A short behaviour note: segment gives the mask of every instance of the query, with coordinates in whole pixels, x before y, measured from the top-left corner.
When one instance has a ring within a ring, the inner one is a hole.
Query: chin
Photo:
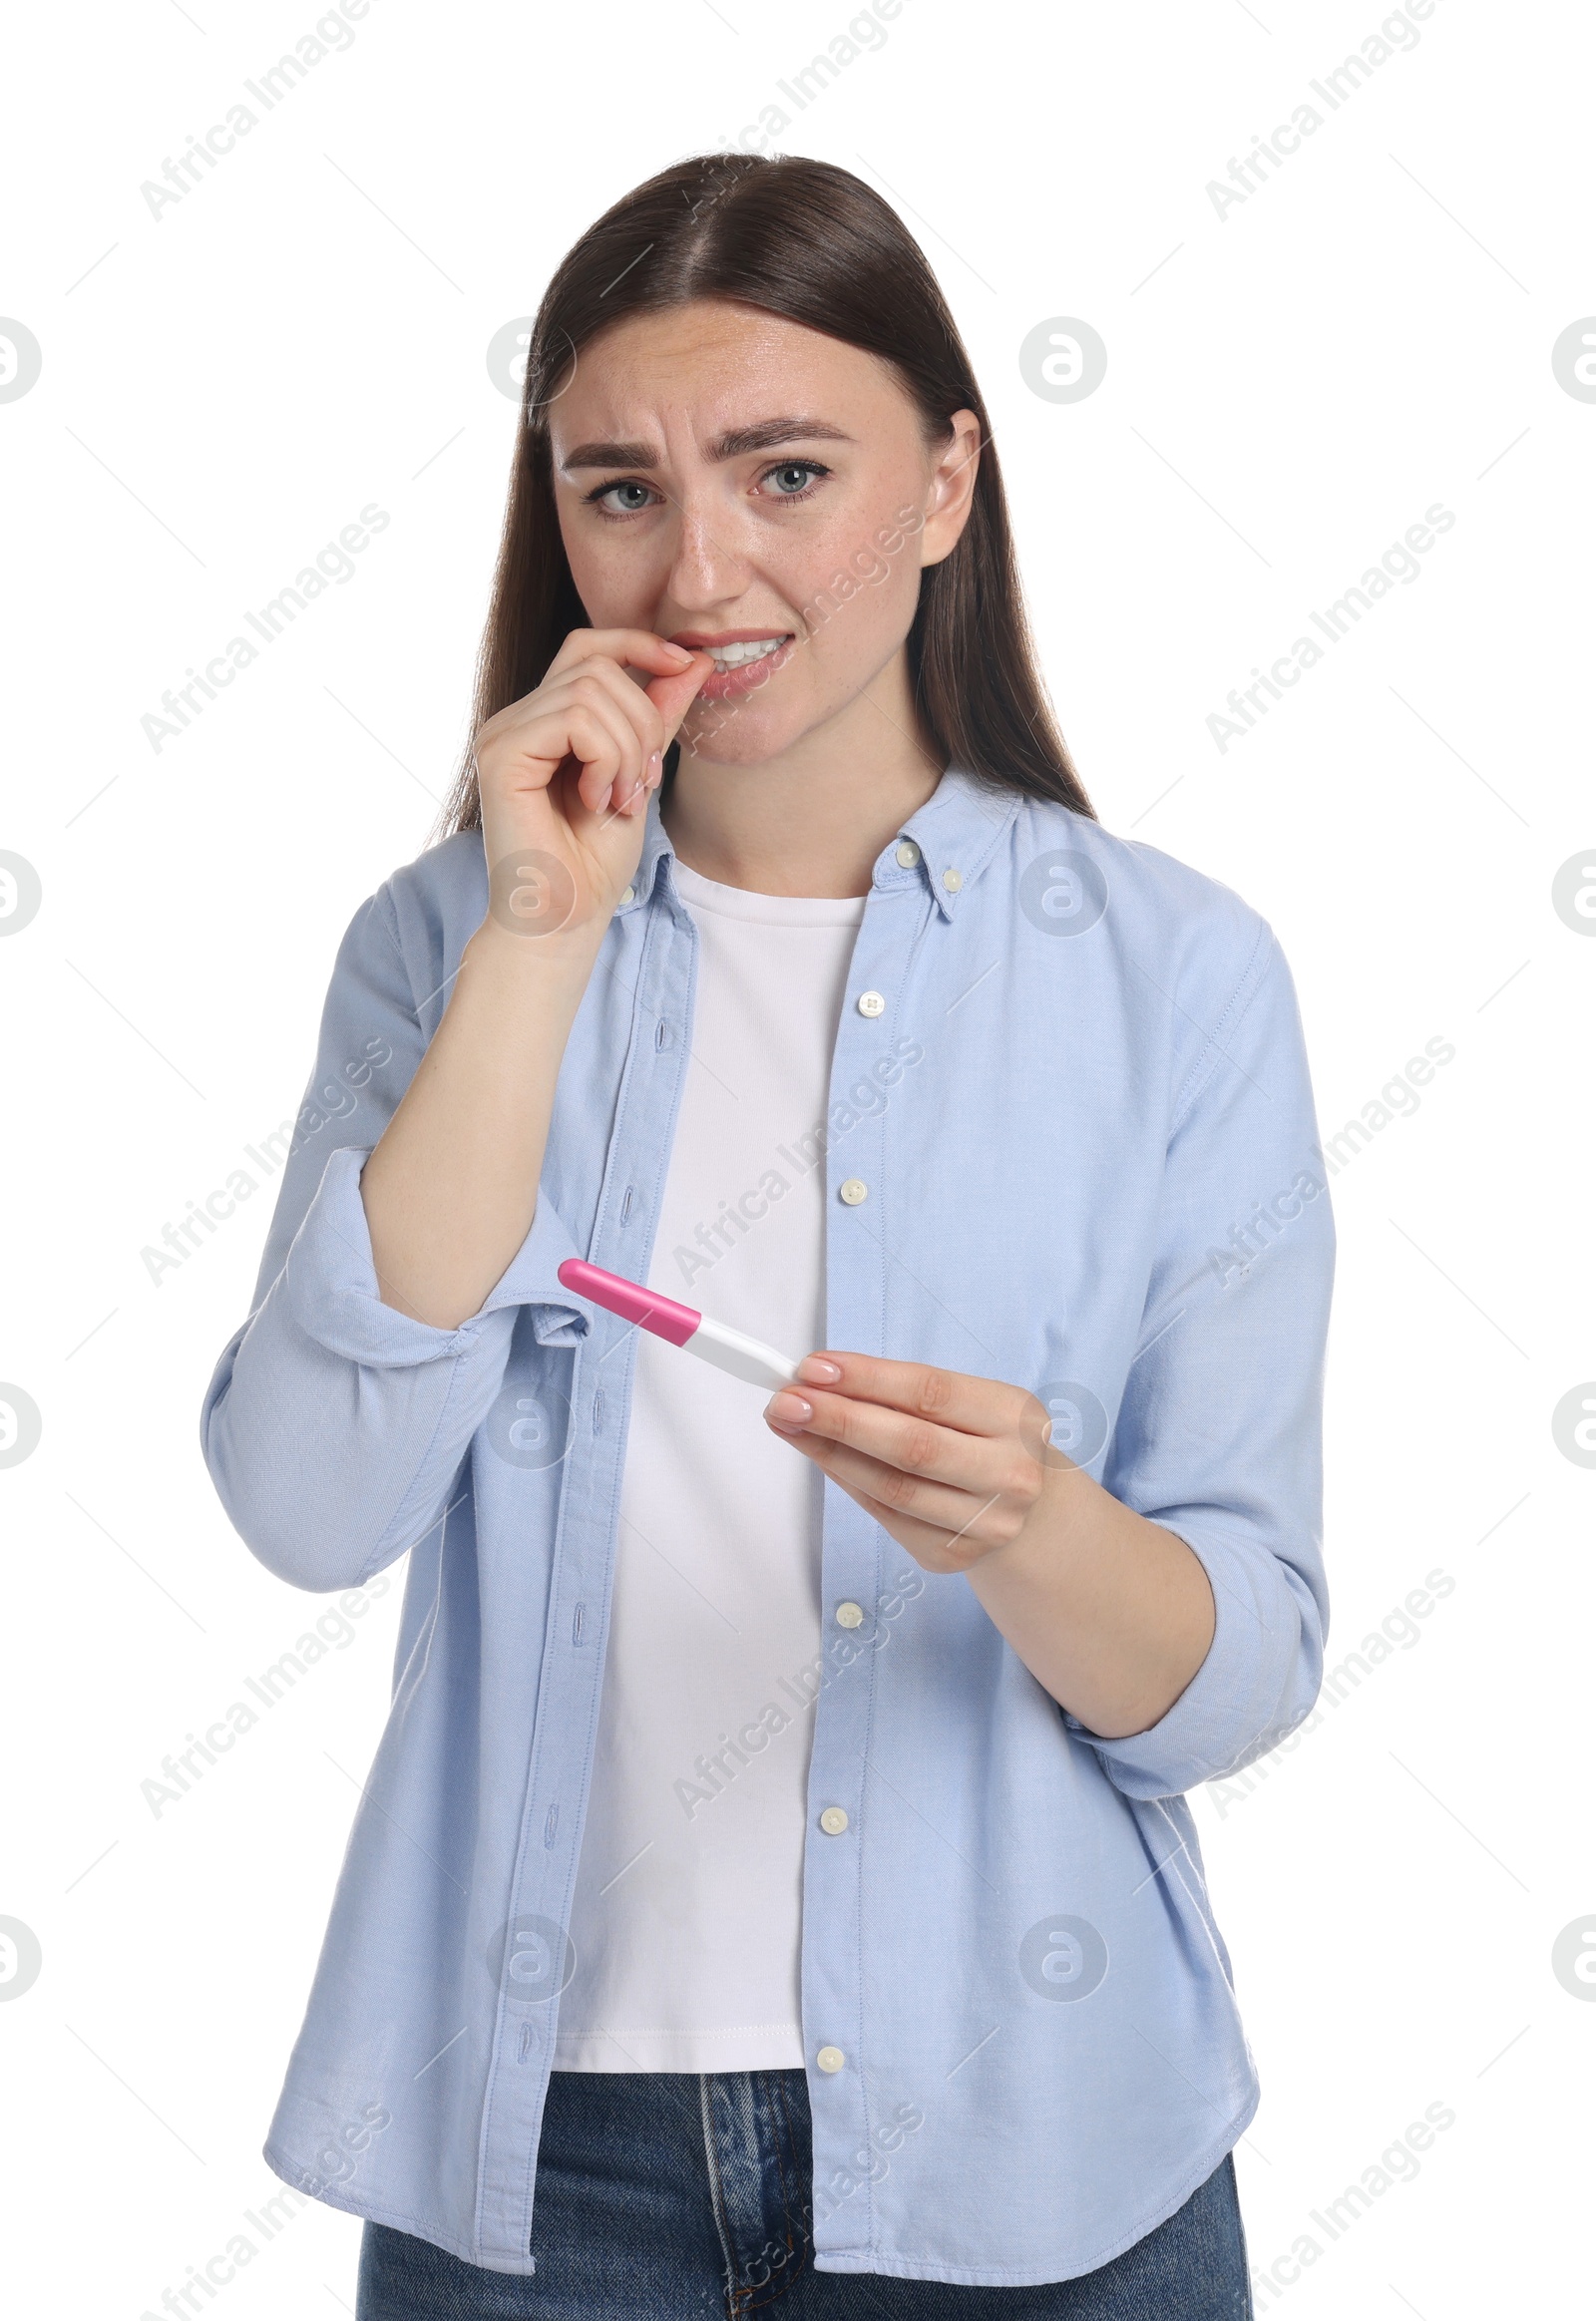
[[[736,715],[706,722],[702,732],[694,732],[691,713],[678,734],[684,753],[701,763],[728,766],[749,766],[767,762],[789,747],[804,732],[806,720],[789,715],[772,715],[766,704],[743,706]]]

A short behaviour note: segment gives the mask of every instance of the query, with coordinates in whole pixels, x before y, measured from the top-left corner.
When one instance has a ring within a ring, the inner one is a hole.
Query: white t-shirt
[[[599,1730],[571,1926],[577,1965],[562,1999],[555,2068],[699,2072],[802,2067],[799,1942],[811,1720],[802,1681],[820,1651],[821,1472],[763,1422],[768,1395],[639,1331]],[[675,862],[673,876],[700,937],[692,1040],[647,1286],[798,1357],[825,1343],[823,1143],[834,1038],[865,899],[785,899],[719,885]]]

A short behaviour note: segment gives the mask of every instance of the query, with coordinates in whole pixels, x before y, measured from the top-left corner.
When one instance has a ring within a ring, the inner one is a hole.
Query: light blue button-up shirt
[[[837,1032],[828,1115],[825,1344],[1024,1384],[1053,1412],[1053,1440],[1131,1507],[1187,1540],[1211,1578],[1218,1622],[1205,1664],[1161,1722],[1130,1739],[1101,1740],[1055,1703],[1005,1643],[961,1574],[931,1575],[828,1478],[803,1885],[802,2018],[813,2120],[817,2267],[1006,2287],[1065,2279],[1109,2260],[1174,2212],[1242,2134],[1259,2094],[1184,1792],[1276,1746],[1315,1700],[1325,1639],[1319,1412],[1334,1240],[1295,995],[1271,930],[1229,890],[1088,820],[951,770],[875,861]],[[307,1591],[351,1589],[409,1552],[391,1712],[353,1827],[315,1980],[264,2154],[288,2183],[503,2273],[531,2273],[535,2177],[598,1711],[635,1338],[556,1279],[571,1255],[645,1281],[692,1033],[696,943],[654,794],[632,893],[607,930],[565,1054],[534,1224],[481,1312],[449,1331],[381,1303],[358,1178],[440,1020],[463,950],[488,906],[481,834],[459,833],[389,878],[344,936],[249,1318],[219,1357],[200,1420],[208,1469],[235,1528],[266,1567]]]

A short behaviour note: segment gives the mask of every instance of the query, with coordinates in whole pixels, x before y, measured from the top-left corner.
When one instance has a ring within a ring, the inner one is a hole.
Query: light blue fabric
[[[1048,2282],[1101,2266],[1174,2212],[1239,2138],[1259,2093],[1183,1792],[1275,1746],[1311,1709],[1324,1657],[1319,1410],[1334,1239],[1293,986],[1273,934],[1233,893],[1149,848],[952,769],[876,860],[836,1037],[826,1185],[826,1343],[1025,1384],[1053,1409],[1056,1435],[1124,1502],[1188,1540],[1212,1578],[1218,1625],[1205,1665],[1159,1725],[1129,1740],[1101,1741],[1054,1703],[994,1628],[963,1575],[931,1575],[827,1481],[801,1971],[819,2268],[998,2287]],[[436,1027],[488,895],[480,835],[460,833],[394,874],[356,914],[337,956],[313,1071],[247,1322],[220,1355],[200,1420],[206,1461],[234,1527],[265,1566],[302,1590],[346,1590],[410,1553],[390,1717],[354,1824],[317,1973],[264,2155],[285,2181],[498,2272],[526,2274],[538,2145],[598,1708],[635,1337],[557,1281],[568,1255],[645,1279],[691,1035],[696,940],[653,796],[633,897],[610,924],[566,1053],[534,1225],[482,1311],[452,1331],[425,1326],[380,1302],[358,1176]],[[847,1807],[846,1834],[820,1833],[826,1805]]]

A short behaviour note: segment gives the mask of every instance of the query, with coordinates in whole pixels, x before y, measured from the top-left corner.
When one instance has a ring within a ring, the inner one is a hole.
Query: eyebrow
[[[717,463],[796,441],[817,440],[853,441],[842,429],[821,420],[807,417],[779,417],[722,433],[708,447],[708,459]],[[637,441],[595,441],[577,446],[560,464],[565,472],[597,468],[653,468],[661,463],[653,446]]]

